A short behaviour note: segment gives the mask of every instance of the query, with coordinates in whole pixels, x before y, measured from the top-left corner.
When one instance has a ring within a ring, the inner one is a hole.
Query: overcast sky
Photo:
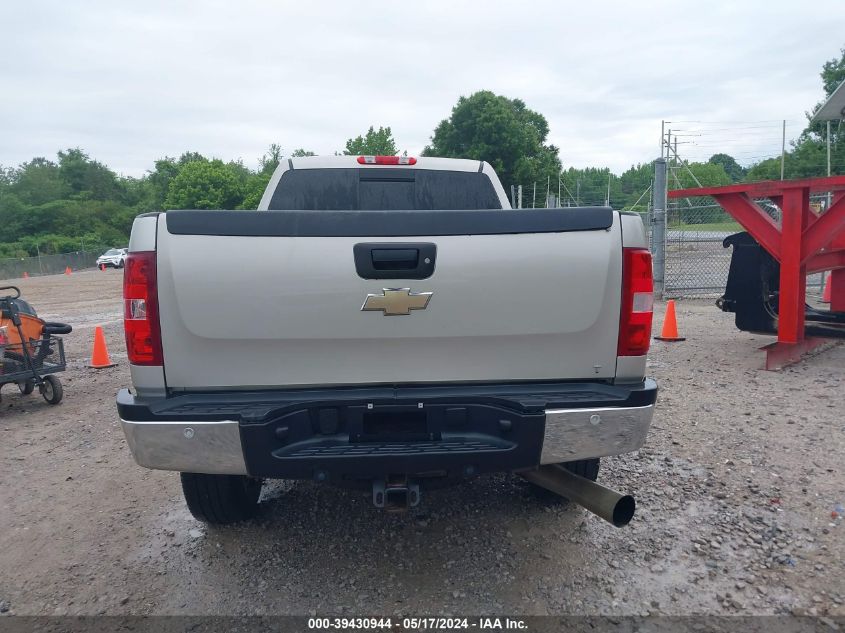
[[[788,136],[798,135],[805,122],[803,113],[823,98],[819,71],[845,44],[845,16],[841,0],[614,2],[479,2],[418,0],[399,2],[152,2],[11,2],[0,7],[0,165],[15,165],[34,156],[54,157],[57,149],[78,146],[122,174],[141,176],[160,157],[190,150],[226,159],[241,158],[251,168],[270,143],[277,142],[288,152],[298,147],[331,154],[371,125],[391,126],[399,147],[414,155],[424,147],[437,123],[448,115],[458,97],[482,89],[521,99],[548,118],[551,142],[560,147],[564,166],[610,166],[615,172],[657,156],[661,118],[695,136],[683,137],[678,151],[696,159],[724,148],[745,162],[780,151],[780,120],[788,119]]]

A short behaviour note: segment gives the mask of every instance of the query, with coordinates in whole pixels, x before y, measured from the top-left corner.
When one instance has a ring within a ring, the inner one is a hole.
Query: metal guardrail
[[[32,257],[0,259],[0,279],[12,279],[24,277],[24,272],[29,276],[60,274],[65,272],[66,268],[70,267],[73,271],[96,267],[96,259],[105,252],[106,248],[90,250]]]

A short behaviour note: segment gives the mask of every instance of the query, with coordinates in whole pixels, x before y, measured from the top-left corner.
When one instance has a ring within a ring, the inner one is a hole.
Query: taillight
[[[123,293],[124,301],[124,326],[129,363],[136,365],[161,366],[163,362],[157,296],[156,255],[155,251],[129,252],[125,261]]]
[[[653,289],[652,258],[648,249],[636,248],[623,248],[623,282],[618,351],[618,356],[641,356],[647,353],[650,345],[653,311]]]
[[[387,165],[416,165],[417,159],[413,157],[401,156],[359,156],[356,161],[360,164]]]

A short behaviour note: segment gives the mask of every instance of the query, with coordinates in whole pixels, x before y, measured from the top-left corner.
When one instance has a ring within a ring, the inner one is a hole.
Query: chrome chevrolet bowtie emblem
[[[411,310],[421,310],[426,309],[433,292],[412,293],[409,288],[396,288],[394,289],[384,289],[382,294],[368,294],[361,310],[366,311],[382,311],[385,316],[409,315]]]

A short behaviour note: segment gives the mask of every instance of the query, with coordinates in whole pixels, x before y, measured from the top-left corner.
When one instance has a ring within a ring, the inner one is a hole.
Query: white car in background
[[[118,268],[123,268],[128,251],[126,248],[112,248],[96,259],[96,264],[99,269],[103,266]]]

